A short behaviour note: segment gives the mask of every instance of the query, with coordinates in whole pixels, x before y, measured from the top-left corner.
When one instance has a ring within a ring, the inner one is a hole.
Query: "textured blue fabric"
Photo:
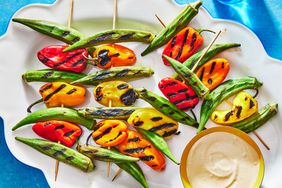
[[[3,121],[0,117],[0,168],[1,166],[0,175],[0,187],[3,188],[48,188],[49,186],[44,175],[41,171],[37,169],[24,164],[17,160],[12,154],[7,147],[4,135],[4,130]]]

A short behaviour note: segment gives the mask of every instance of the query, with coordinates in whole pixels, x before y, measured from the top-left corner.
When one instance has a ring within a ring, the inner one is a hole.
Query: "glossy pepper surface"
[[[129,84],[125,82],[121,81],[107,81],[109,82],[104,82],[98,85],[94,90],[94,96],[96,101],[105,106],[108,106],[110,101],[113,108],[114,107],[129,106],[133,104],[136,100],[137,96],[132,86]]]
[[[62,70],[74,72],[79,73],[85,70],[87,64],[86,63],[87,59],[83,56],[88,56],[88,52],[86,49],[82,49],[74,50],[63,54],[63,50],[68,46],[64,45],[57,45],[55,46],[49,46],[44,48],[37,53],[37,56],[40,61],[47,66],[53,69],[58,70]]]
[[[229,63],[226,59],[222,58],[216,58],[218,59],[213,59],[209,61],[200,67],[196,72],[196,74],[198,77],[203,83],[203,84],[211,90],[212,90],[222,83],[223,81],[226,77],[230,69],[230,65]]]
[[[180,62],[183,62],[197,51],[202,45],[204,41],[202,36],[198,33],[199,32],[191,27],[186,27],[183,29],[172,38],[166,45],[163,52],[163,55],[166,55]],[[165,65],[170,65],[168,61],[164,58],[163,57],[163,61]]]
[[[84,102],[85,100],[86,90],[84,87],[71,85],[64,82],[53,82],[45,84],[41,87],[39,91],[41,95],[43,100],[47,107],[56,107],[61,106],[70,107],[78,105]]]
[[[202,2],[201,1],[197,1],[197,2],[187,5],[179,15],[168,25],[160,31],[160,32],[154,39],[147,48],[143,51],[141,55],[144,56],[148,54],[154,50],[164,45],[165,44],[174,36],[181,30],[189,24],[189,23],[198,13],[199,8],[202,4]]]
[[[72,147],[75,143],[77,138],[78,138],[82,135],[82,130],[78,125],[64,121],[60,121],[52,120],[51,121],[39,122],[35,124],[32,128],[35,133],[41,137],[54,142],[59,142],[64,145],[68,147]]]
[[[251,116],[258,111],[258,103],[249,93],[242,91],[236,95],[233,101],[233,105],[231,109],[227,110],[216,110],[212,113],[211,118],[212,121],[218,124],[221,124],[226,125],[234,123],[239,122]]]
[[[99,145],[106,147],[113,146],[115,146],[124,141],[127,137],[127,128],[126,124],[122,121],[118,120],[105,120],[98,122],[95,126],[92,135],[93,140]]]
[[[171,137],[177,133],[178,127],[178,122],[168,117],[156,110],[152,108],[147,108],[145,109],[139,109],[133,112],[127,120],[128,124],[136,128],[141,128],[155,133],[167,139],[171,138]]]
[[[41,139],[32,139],[19,137],[15,137],[15,139],[31,147],[44,154],[57,160],[65,163],[80,169],[86,172],[90,172],[94,170],[95,166],[91,160],[91,159],[75,150],[62,145],[61,144]]]
[[[199,100],[199,98],[192,88],[189,86],[180,81],[173,78],[167,77],[168,78],[163,78],[158,84],[158,86],[161,91],[166,97],[169,101],[176,105],[180,110],[187,111],[192,109],[198,104]]]
[[[100,68],[105,69],[113,67],[124,66],[128,66],[133,65],[136,61],[136,57],[133,51],[130,49],[124,46],[117,44],[107,44],[99,47],[94,51],[93,57],[95,60],[95,64]]]
[[[55,107],[53,108],[48,108],[39,110],[34,112],[30,114],[24,118],[13,127],[12,130],[14,131],[19,128],[28,124],[34,123],[51,120],[56,120],[67,121],[73,123],[79,124],[85,126],[86,128],[92,130],[96,123],[96,121],[92,119],[87,119],[83,117],[78,114],[77,110],[71,109],[72,108],[59,107]]]
[[[130,156],[136,157],[138,158],[153,169],[156,170],[162,170],[165,168],[166,162],[164,157],[162,153],[152,145],[149,141],[142,137],[140,133],[137,132],[132,130],[128,130],[128,138],[118,145],[118,148],[120,152]]]
[[[253,77],[240,77],[242,78],[231,79],[224,82],[212,91],[211,90],[210,97],[212,97],[208,100],[204,100],[201,107],[200,116],[200,123],[198,128],[198,132],[202,131],[204,129],[205,125],[213,111],[215,110],[218,105],[236,93],[245,89],[254,89],[259,88],[263,84],[255,78]]]

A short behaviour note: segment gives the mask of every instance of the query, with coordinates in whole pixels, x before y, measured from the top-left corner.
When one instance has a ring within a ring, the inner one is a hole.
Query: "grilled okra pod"
[[[141,55],[144,56],[148,54],[154,50],[164,45],[181,30],[188,25],[191,20],[198,14],[198,10],[202,3],[201,1],[197,1],[197,2],[187,5],[187,6],[172,22],[160,31],[160,32],[154,39],[147,48],[143,51]]]
[[[139,107],[87,107],[79,109],[78,110],[78,114],[86,118],[87,119],[128,119],[129,117],[135,110],[140,109]]]
[[[49,69],[43,69],[41,70],[34,70],[28,71],[22,75],[22,79],[27,82],[54,82],[56,81],[61,82],[65,82],[69,83],[82,78],[86,76],[86,74],[81,73],[77,73],[66,71],[57,70]]]
[[[53,120],[58,120],[67,121],[72,123],[76,123],[84,126],[88,129],[90,130],[95,126],[96,122],[94,119],[90,120],[83,117],[78,114],[77,110],[71,109],[72,108],[59,107],[55,107],[53,108],[49,108],[36,111],[30,114],[15,125],[12,129],[14,131],[19,128],[25,125],[42,121]]]
[[[259,88],[263,84],[255,78],[253,77],[240,77],[242,78],[231,79],[224,82],[216,88],[211,92],[210,93],[210,99],[208,100],[204,100],[201,107],[200,116],[200,123],[198,129],[198,133],[204,129],[205,125],[209,118],[212,113],[218,105],[231,96],[242,90],[247,89],[254,89]]]
[[[117,80],[125,80],[149,77],[154,74],[153,70],[147,67],[135,66],[125,66],[123,67],[115,67],[103,70],[97,71],[84,77],[73,82],[71,83],[73,84],[77,84],[77,83],[81,84],[92,85],[97,85],[101,82]]]
[[[83,171],[88,172],[92,171],[95,167],[95,166],[91,160],[91,159],[84,155],[72,149],[58,143],[56,143],[49,141],[41,139],[32,139],[19,137],[15,137],[15,139],[31,147],[44,154],[57,160],[65,163],[78,168],[82,170]]]
[[[12,21],[20,23],[29,27],[32,29],[49,36],[56,39],[64,42],[68,44],[72,44],[76,42],[81,40],[83,38],[83,34],[76,30],[53,22],[42,20],[36,20],[20,18],[13,18]]]
[[[148,43],[152,41],[155,36],[151,33],[146,31],[133,30],[127,29],[117,29],[115,30],[110,30],[104,31],[97,33],[92,36],[83,39],[78,42],[77,42],[65,49],[64,48],[64,52],[70,51],[76,49],[89,47],[104,44],[110,43],[127,42],[141,42]]]
[[[278,104],[276,103],[269,103],[261,109],[260,108],[259,112],[248,118],[240,122],[233,124],[232,123],[232,127],[239,129],[247,133],[251,132],[255,130],[261,126],[265,123],[271,118],[275,115],[277,114],[278,108]]]
[[[107,162],[112,162],[116,163],[125,162],[135,162],[139,161],[139,158],[137,158],[125,155],[120,153],[120,152],[104,148],[87,145],[81,145],[83,146],[78,145],[77,148],[77,149],[79,152],[93,160],[97,160]]]
[[[137,128],[137,130],[143,137],[149,141],[158,149],[164,154],[171,160],[176,164],[178,165],[180,164],[179,162],[174,156],[171,152],[166,142],[162,137],[155,133],[150,131],[144,130],[146,129]]]
[[[147,182],[143,172],[142,170],[136,162],[125,162],[123,163],[114,163],[118,166],[123,170],[125,171],[141,184],[144,188],[149,188],[149,186]],[[112,149],[111,150],[116,151],[118,150],[114,148],[110,148]]]
[[[140,88],[142,89],[137,89],[135,90],[139,98],[144,100],[150,104],[156,109],[165,115],[181,123],[192,126],[197,128],[198,126],[198,124],[196,120],[195,120],[183,111],[177,108],[177,106],[176,106],[163,97],[160,96],[152,92],[145,89],[146,88]]]
[[[210,90],[205,86],[193,71],[186,67],[182,64],[176,60],[173,59],[167,56],[164,56],[165,58],[170,64],[182,79],[195,91],[198,96],[205,99],[209,99],[209,94]]]
[[[202,59],[197,66],[196,70],[204,64],[209,60],[218,54],[226,50],[231,48],[240,47],[241,45],[242,44],[234,43],[225,43],[221,44],[213,44]],[[205,50],[205,49],[202,50],[196,53],[189,58],[184,62],[183,63],[187,68],[192,69]],[[176,72],[172,77],[175,78],[179,77],[178,76]]]

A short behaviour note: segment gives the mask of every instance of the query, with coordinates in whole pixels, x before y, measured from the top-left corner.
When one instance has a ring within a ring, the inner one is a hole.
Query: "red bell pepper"
[[[190,27],[186,27],[183,29],[168,42],[165,47],[162,55],[166,55],[180,62],[183,62],[196,52],[201,46],[203,43],[203,38],[198,31]],[[164,64],[168,66],[170,65],[168,61],[164,58],[163,59]]]
[[[198,104],[199,100],[198,96],[197,95],[190,86],[188,86],[180,81],[169,77],[163,79],[159,82],[158,86],[161,91],[168,99],[168,100],[174,104],[180,109],[184,111],[187,111],[192,109]]]
[[[87,59],[85,57],[89,56],[88,55],[88,51],[85,49],[79,49],[64,53],[63,54],[63,50],[68,46],[64,45],[55,45],[53,46],[49,46],[44,48],[38,52],[37,56],[40,61],[47,66],[53,69],[58,70],[62,70],[74,72],[78,73],[83,71],[84,70],[85,70],[87,64],[86,63]]]
[[[33,131],[41,137],[54,142],[59,142],[64,145],[68,147],[72,147],[76,141],[77,137],[81,136],[82,132],[82,130],[78,125],[64,121],[49,120],[51,121],[39,122],[37,123],[32,127]]]

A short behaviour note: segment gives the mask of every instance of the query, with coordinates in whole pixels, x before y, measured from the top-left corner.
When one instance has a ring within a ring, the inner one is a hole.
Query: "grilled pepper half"
[[[98,122],[94,128],[92,135],[93,140],[99,145],[106,147],[113,146],[115,146],[124,141],[127,137],[127,128],[126,124],[122,121],[118,120],[104,120],[99,122]]]
[[[108,106],[111,100],[111,104],[113,107],[128,106],[132,105],[136,100],[137,96],[132,86],[129,84],[125,82],[121,81],[111,81],[107,82],[104,82],[98,85],[94,90],[94,96],[96,101],[105,106]]]
[[[192,109],[197,105],[199,101],[199,97],[197,95],[191,87],[173,78],[168,77],[163,79],[159,82],[158,86],[161,91],[166,97],[171,102],[177,106],[180,110],[187,111]]]
[[[168,117],[156,110],[152,108],[147,108],[145,109],[139,109],[134,111],[127,120],[128,124],[136,128],[141,128],[155,133],[167,139],[171,138],[173,135],[177,133],[178,127],[178,122]]]
[[[107,44],[97,48],[94,52],[93,57],[95,60],[95,64],[100,68],[105,69],[113,67],[124,66],[128,66],[133,65],[136,61],[136,57],[133,51],[130,49],[124,46],[117,44]]]
[[[52,120],[51,121],[37,122],[32,128],[35,133],[44,138],[51,141],[55,142],[59,142],[68,147],[72,147],[75,143],[77,138],[81,136],[82,132],[82,130],[78,125],[64,121],[60,121]]]
[[[213,59],[209,61],[203,65],[197,70],[196,74],[201,81],[202,81],[205,86],[211,90],[212,90],[222,83],[223,81],[226,77],[230,69],[230,67],[229,63],[226,59],[222,58],[216,58],[218,59]]]
[[[168,42],[165,47],[162,55],[166,55],[180,62],[183,62],[197,51],[202,45],[204,41],[202,36],[201,36],[199,32],[191,27],[186,27],[183,29]],[[163,61],[165,65],[170,65],[168,61],[167,60],[163,58]]]
[[[236,95],[233,101],[233,104],[232,109],[228,110],[216,110],[212,113],[211,118],[212,121],[218,124],[223,124],[223,125],[236,123],[241,121],[251,116],[258,111],[258,103],[249,93],[242,91]]]
[[[144,138],[137,132],[132,130],[128,130],[128,138],[118,145],[118,148],[121,153],[138,158],[153,169],[156,170],[163,170],[165,167],[166,162],[164,157],[162,153],[158,150],[155,148],[156,147]]]
[[[37,56],[40,61],[47,66],[53,69],[58,70],[62,70],[74,72],[79,73],[85,70],[87,64],[86,63],[87,59],[86,60],[85,56],[87,57],[89,52],[85,49],[81,49],[75,50],[69,52],[63,53],[63,50],[68,46],[64,45],[57,45],[55,46],[49,46],[44,48],[37,53]]]

